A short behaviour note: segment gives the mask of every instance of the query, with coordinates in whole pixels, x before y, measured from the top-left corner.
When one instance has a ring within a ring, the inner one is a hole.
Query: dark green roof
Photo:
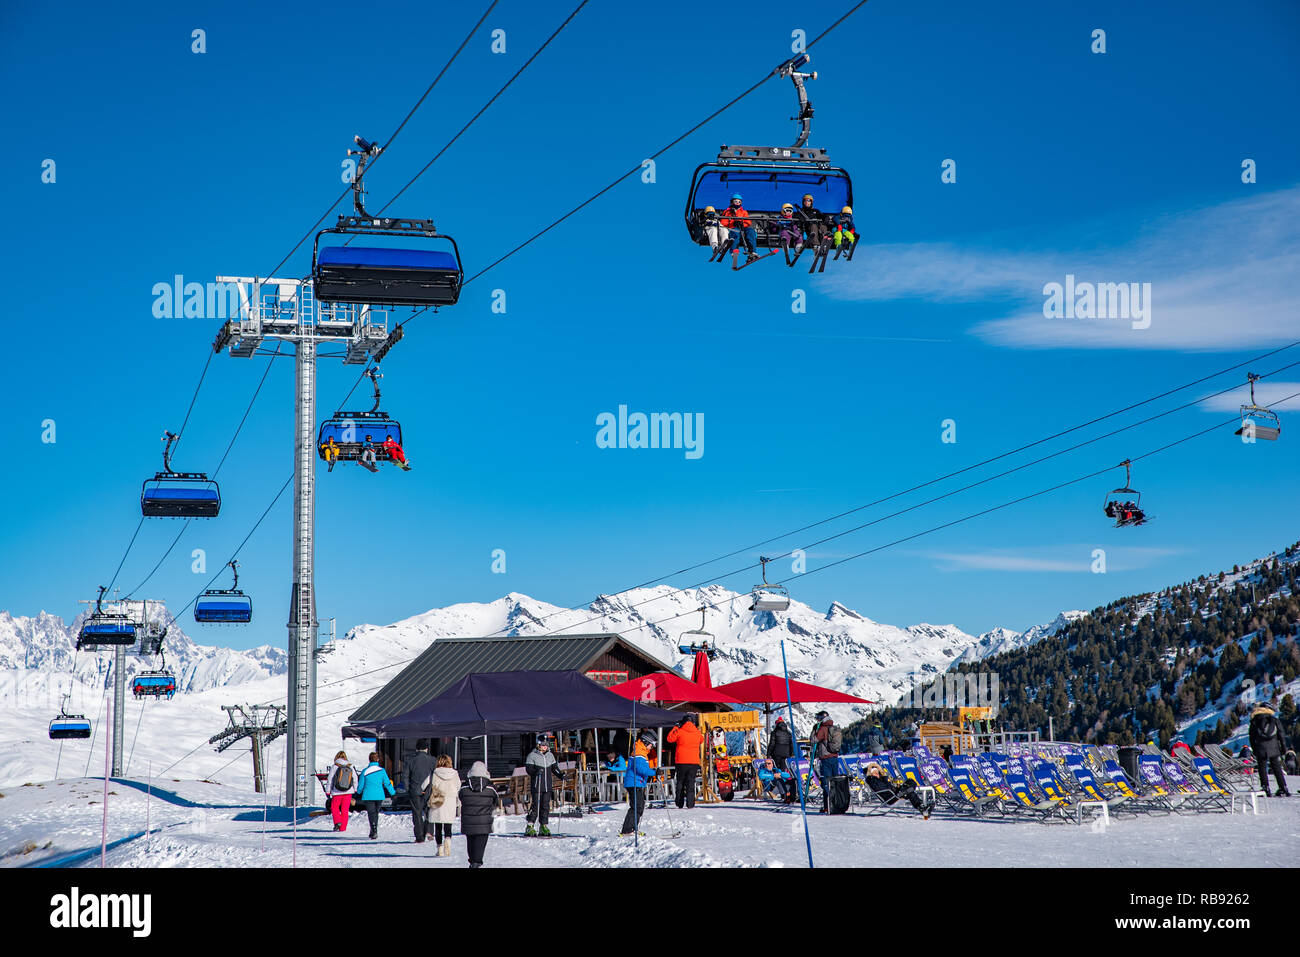
[[[443,638],[436,640],[396,677],[348,717],[349,722],[381,720],[404,713],[426,702],[469,674],[523,670],[546,671],[587,670],[597,658],[617,644],[646,661],[647,671],[671,669],[614,633],[564,636],[476,638]]]

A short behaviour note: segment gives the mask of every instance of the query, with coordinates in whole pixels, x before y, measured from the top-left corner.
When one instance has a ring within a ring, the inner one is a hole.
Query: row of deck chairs
[[[857,754],[840,756],[840,772],[848,776],[854,801],[869,814],[912,813],[911,803],[902,800],[885,805],[866,784],[866,769],[874,760],[897,788],[908,782],[916,786],[924,801],[934,801],[935,811],[954,817],[999,817],[1082,824],[1085,818],[1105,819],[1118,814],[1151,815],[1235,810],[1238,801],[1257,811],[1256,798],[1264,792],[1229,784],[1228,771],[1207,753],[1195,753],[1186,764],[1154,749],[1139,756],[1137,780],[1132,780],[1119,763],[1117,748],[1054,742],[1009,745],[1006,751],[953,756],[951,765],[921,745],[909,752],[891,751],[877,755]],[[786,765],[809,803],[821,801],[821,786],[816,763],[793,757]]]

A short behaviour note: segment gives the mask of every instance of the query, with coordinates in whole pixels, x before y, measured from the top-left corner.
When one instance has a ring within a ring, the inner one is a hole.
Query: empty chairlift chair
[[[92,730],[90,722],[82,714],[69,714],[66,710],[67,695],[58,715],[50,722],[48,732],[49,739],[54,740],[77,739],[86,739],[91,737]]]
[[[164,469],[143,483],[140,502],[142,515],[147,517],[200,518],[217,517],[221,502],[218,484],[203,473],[187,473],[173,471],[170,466],[171,448],[178,436],[165,431]]]
[[[1261,377],[1249,372],[1248,377],[1250,388],[1250,404],[1241,406],[1241,427],[1236,430],[1234,434],[1241,436],[1247,441],[1258,439],[1274,441],[1280,437],[1281,424],[1280,418],[1275,411],[1255,404],[1254,384]]]
[[[762,568],[763,583],[755,586],[752,591],[753,601],[750,611],[786,611],[789,607],[790,601],[788,589],[784,586],[779,584],[770,584],[766,582],[766,564],[773,559],[765,557],[759,557]]]
[[[356,216],[340,215],[336,226],[318,233],[314,244],[312,272],[314,295],[318,301],[389,306],[433,307],[457,303],[464,276],[457,245],[452,237],[438,234],[432,220],[373,216],[364,209],[363,178],[367,162],[381,154],[383,148],[358,137],[354,138],[360,149],[348,152],[359,157],[352,186]],[[434,240],[450,248],[377,247],[353,245],[321,246],[322,237],[331,234],[354,236],[380,236]]]
[[[237,562],[233,560],[227,564],[234,576],[234,583],[230,589],[208,589],[195,601],[194,616],[196,622],[208,624],[242,624],[251,622],[252,612],[252,603],[251,598],[238,589],[238,577]]]
[[[108,612],[103,609],[102,602],[106,587],[102,585],[95,603],[95,610],[89,614],[80,627],[76,644],[78,650],[87,649],[92,650],[102,647],[125,646],[134,645],[138,637],[138,624],[132,617],[119,611]]]

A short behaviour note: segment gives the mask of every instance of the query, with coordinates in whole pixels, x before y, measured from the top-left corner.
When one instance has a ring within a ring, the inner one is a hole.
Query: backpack
[[[353,778],[352,769],[350,765],[339,766],[335,773],[332,785],[334,791],[340,791],[345,792],[351,789],[353,785]]]
[[[837,726],[833,725],[827,737],[826,744],[827,750],[834,754],[838,755],[842,750],[843,737],[841,729]]]
[[[1262,741],[1272,740],[1278,736],[1278,725],[1275,716],[1271,715],[1263,715],[1257,726],[1258,738]]]

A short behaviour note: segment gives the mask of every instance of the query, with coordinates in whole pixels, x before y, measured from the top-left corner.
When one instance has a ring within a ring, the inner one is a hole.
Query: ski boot
[[[550,837],[551,833],[548,826],[542,825],[538,832],[541,837]]]
[[[533,824],[529,823],[525,829],[524,836],[528,837],[532,837],[537,836],[537,832]]]

